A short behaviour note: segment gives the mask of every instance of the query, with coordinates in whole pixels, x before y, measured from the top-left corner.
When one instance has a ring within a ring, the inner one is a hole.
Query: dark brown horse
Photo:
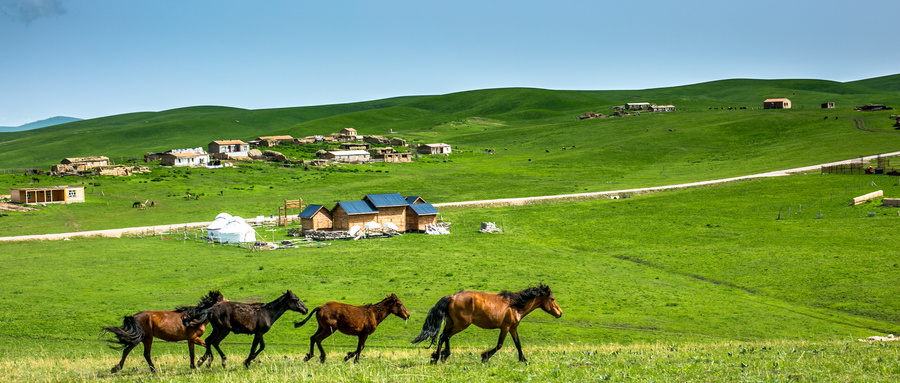
[[[563,314],[556,302],[548,285],[541,284],[518,292],[502,291],[498,294],[464,290],[452,295],[443,297],[428,312],[422,332],[411,342],[415,344],[431,337],[430,345],[434,344],[442,323],[446,318],[446,323],[438,341],[438,348],[432,355],[431,363],[436,364],[439,358],[443,363],[450,355],[449,338],[465,329],[472,324],[485,329],[501,329],[497,346],[481,354],[482,362],[487,362],[491,356],[501,348],[508,333],[512,336],[521,362],[527,361],[522,351],[517,331],[520,320],[538,307],[558,319]]]
[[[144,356],[152,372],[157,372],[151,358],[151,352],[152,342],[154,337],[167,341],[174,341],[187,340],[190,354],[190,367],[195,369],[194,358],[194,344],[205,345],[201,337],[205,331],[206,319],[201,314],[216,303],[225,300],[219,291],[210,291],[208,296],[204,297],[197,306],[183,306],[171,311],[143,311],[133,315],[124,317],[123,325],[119,327],[104,327],[103,329],[114,334],[117,339],[111,342],[116,343],[124,349],[120,362],[112,368],[111,372],[115,373],[121,370],[128,354],[140,343],[144,343]],[[198,321],[188,326],[183,325],[183,318],[198,315]]]
[[[239,334],[255,334],[249,356],[244,362],[245,367],[249,368],[250,363],[262,352],[265,347],[263,336],[280,317],[288,310],[296,311],[306,315],[308,309],[295,294],[288,290],[282,296],[271,302],[265,304],[261,303],[250,304],[234,302],[222,302],[211,307],[206,314],[213,329],[211,333],[206,339],[206,352],[200,359],[199,364],[201,365],[208,359],[207,366],[211,365],[213,357],[211,351],[214,346],[222,360],[222,367],[226,367],[226,357],[220,348],[219,344],[229,333],[233,332]],[[193,318],[187,318],[185,322],[190,322]]]
[[[391,294],[377,304],[368,304],[360,306],[354,306],[337,302],[329,302],[314,309],[303,321],[294,323],[295,328],[302,326],[315,314],[319,327],[315,334],[311,337],[310,352],[305,356],[304,361],[311,359],[314,355],[314,349],[317,344],[320,352],[320,362],[324,364],[326,355],[322,346],[322,341],[331,335],[337,330],[345,334],[358,336],[358,343],[356,351],[348,352],[344,360],[354,359],[354,363],[358,363],[361,352],[364,348],[367,337],[373,333],[377,327],[389,314],[393,314],[405,320],[409,319],[409,314],[403,304],[395,294]]]

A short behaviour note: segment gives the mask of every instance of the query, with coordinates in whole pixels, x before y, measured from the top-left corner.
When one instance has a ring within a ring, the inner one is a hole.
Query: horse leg
[[[485,351],[482,355],[482,362],[485,363],[501,348],[504,342],[506,336],[510,328],[505,327],[501,327],[498,342],[496,347],[490,350]]]
[[[132,346],[129,346],[124,349],[123,352],[120,362],[111,369],[111,373],[115,373],[121,370],[127,357],[131,351],[136,345]]]
[[[153,338],[151,334],[146,334],[143,341],[144,347],[144,356],[150,368],[151,372],[156,373],[157,371],[151,359],[151,355],[152,341]]]
[[[321,344],[322,341],[330,335],[325,331],[324,327],[320,326],[314,335],[310,337],[310,350],[308,354],[304,357],[304,361],[308,361],[310,359],[314,357],[314,351],[317,344],[320,351],[320,362],[324,364],[325,358],[325,354]]]
[[[510,329],[510,334],[512,337],[514,341],[514,343],[518,351],[519,359],[520,362],[527,362],[527,360],[524,356],[517,331],[517,327],[514,327]]]
[[[254,335],[254,340],[251,349],[250,354],[244,363],[245,367],[249,369],[250,363],[265,349],[265,344],[262,333]],[[257,351],[257,346],[259,347]]]
[[[363,350],[368,334],[360,334],[358,337],[358,345],[356,351],[350,352],[347,355],[344,360],[346,361],[350,359],[350,358],[354,358],[354,363],[359,363],[359,358],[362,350]]]
[[[213,330],[207,338],[205,344],[206,350],[203,356],[199,359],[198,363],[201,367],[207,361],[207,367],[210,367],[213,359],[212,350],[212,344],[219,332],[213,327]]]

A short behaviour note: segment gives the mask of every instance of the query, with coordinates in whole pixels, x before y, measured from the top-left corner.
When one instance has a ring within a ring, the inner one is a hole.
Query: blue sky
[[[196,105],[218,105],[252,109],[344,103],[408,95],[443,94],[466,90],[505,87],[606,90],[659,88],[732,78],[784,79],[803,78],[849,81],[900,73],[900,52],[895,45],[900,0],[848,1],[670,1],[614,2],[581,0],[519,1],[462,0],[448,1],[409,0],[351,1],[264,0],[0,0],[0,126],[15,126],[59,115],[88,118],[143,111],[157,111]]]

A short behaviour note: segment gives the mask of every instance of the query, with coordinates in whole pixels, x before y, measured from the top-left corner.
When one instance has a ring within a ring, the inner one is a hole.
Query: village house
[[[63,186],[41,187],[19,188],[10,190],[10,201],[16,203],[24,204],[41,203],[81,203],[85,202],[84,186]]]
[[[239,140],[221,140],[208,143],[208,152],[213,158],[221,160],[243,157],[248,157],[249,148],[249,144]]]
[[[340,144],[339,148],[342,150],[369,150],[370,148],[370,144],[366,143],[361,143],[358,142],[354,143],[344,143]]]
[[[318,205],[310,204],[298,216],[301,221],[301,227],[303,231],[332,230],[333,226],[333,216],[331,211],[322,205]]]
[[[174,149],[166,152],[159,155],[161,165],[178,167],[187,166],[205,166],[209,161],[209,154],[204,151],[203,149],[198,147],[199,148],[181,149]]]
[[[634,110],[641,110],[650,108],[651,104],[648,102],[640,102],[638,103],[626,103],[625,108],[625,109]]]
[[[373,158],[376,161],[392,163],[412,162],[412,157],[410,153],[404,152],[382,152],[384,153],[374,155]]]
[[[370,161],[370,153],[364,150],[351,150],[347,151],[326,151],[321,158],[336,162],[347,163],[364,163]]]
[[[406,225],[406,209],[408,205],[405,198],[399,193],[391,193],[387,194],[367,194],[363,200],[369,202],[378,211],[377,221],[382,227],[389,223],[393,224],[400,232],[405,231]]]
[[[425,231],[427,225],[434,225],[437,221],[438,210],[431,204],[423,202],[424,203],[407,204],[406,217],[407,226],[406,231]]]
[[[438,143],[436,144],[426,144],[418,146],[417,152],[421,154],[449,154],[453,152],[450,145],[443,143]]]
[[[359,140],[360,138],[356,129],[352,128],[345,128],[340,131],[338,135],[351,140]]]
[[[773,98],[764,100],[764,109],[791,109],[791,101],[786,98]]]
[[[338,202],[332,210],[333,224],[333,230],[338,231],[349,231],[351,227],[356,226],[363,228],[366,222],[376,221],[379,212],[374,206],[367,201],[345,201],[343,202]]]
[[[53,165],[51,168],[51,172],[55,174],[60,174],[84,172],[88,172],[106,166],[110,165],[109,157],[103,156],[91,156],[89,157],[80,157],[64,158],[59,165]]]
[[[253,147],[270,147],[279,145],[284,144],[293,144],[294,140],[293,136],[287,135],[278,135],[276,136],[261,136],[256,139],[249,142],[248,144]]]
[[[651,105],[649,108],[650,111],[657,112],[668,112],[675,111],[675,106],[673,105]]]
[[[822,109],[831,109],[835,108],[835,103],[833,102],[825,102],[827,103],[822,103],[821,106]]]

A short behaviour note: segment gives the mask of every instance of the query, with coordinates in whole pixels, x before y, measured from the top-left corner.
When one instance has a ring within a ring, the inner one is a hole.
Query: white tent
[[[218,238],[220,243],[239,243],[254,242],[256,239],[256,232],[242,217],[235,216],[228,220],[224,227],[219,230]]]
[[[206,228],[207,232],[207,236],[212,240],[218,240],[220,230],[221,230],[232,217],[229,213],[220,213],[210,225]]]

